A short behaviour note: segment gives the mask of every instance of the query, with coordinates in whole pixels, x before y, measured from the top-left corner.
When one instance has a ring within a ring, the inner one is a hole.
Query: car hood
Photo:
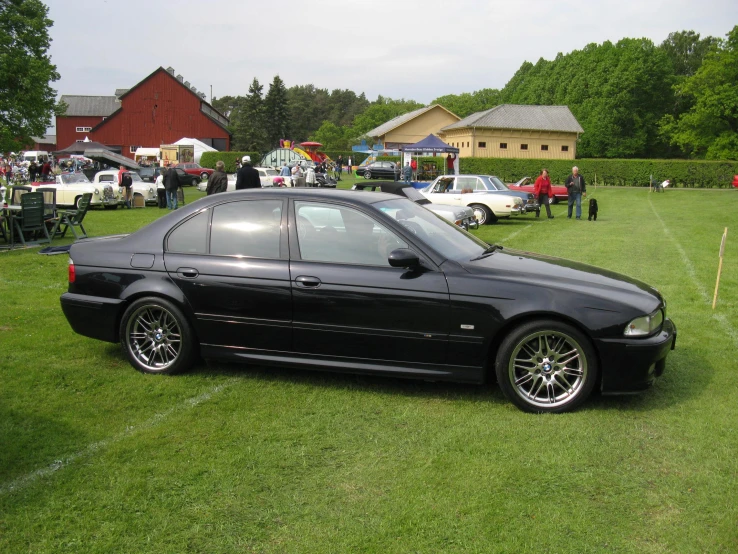
[[[635,308],[645,310],[648,314],[664,302],[658,290],[641,281],[612,271],[565,259],[506,248],[474,261],[460,261],[460,265],[468,272],[475,275],[487,275],[515,283],[550,288],[595,297],[608,301],[623,302]]]

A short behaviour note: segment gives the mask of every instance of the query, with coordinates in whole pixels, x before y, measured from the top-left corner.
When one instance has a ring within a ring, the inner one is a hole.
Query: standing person
[[[158,207],[162,209],[167,207],[167,201],[166,190],[163,183],[165,172],[164,168],[160,168],[160,172],[159,170],[155,181],[157,192],[157,197]]]
[[[225,172],[225,165],[223,161],[217,161],[216,164],[215,170],[208,180],[206,191],[206,195],[211,195],[227,191],[227,176]]]
[[[132,199],[132,189],[133,181],[129,171],[125,168],[121,168],[119,172],[119,183],[122,188],[123,186],[124,201],[126,208],[130,209],[132,207],[131,203]]]
[[[352,175],[352,167],[353,161],[351,156],[349,156],[346,163],[346,169],[347,175]]]
[[[235,165],[235,173],[236,173],[240,170],[241,166],[241,161],[238,159],[236,159],[234,163]]]
[[[280,172],[280,176],[286,177],[290,177],[290,170],[287,164],[287,162],[284,162],[283,167],[282,167]]]
[[[41,171],[41,180],[44,182],[48,182],[50,179],[51,172],[52,172],[51,168],[51,164],[47,159],[42,166]]]
[[[406,184],[410,184],[412,176],[412,169],[409,162],[407,162],[405,167],[403,169],[403,174],[404,180]]]
[[[540,208],[541,204],[545,205],[548,218],[551,219],[555,217],[551,214],[550,205],[550,199],[553,198],[553,192],[550,179],[548,174],[548,170],[544,168],[536,180],[534,188],[534,194],[538,203],[538,207],[536,211],[536,218],[540,217]]]
[[[454,163],[456,159],[455,155],[451,153],[450,152],[447,156],[446,161],[447,175],[453,175],[455,174]]]
[[[167,171],[163,179],[163,183],[166,191],[167,203],[167,208],[171,210],[178,210],[178,203],[177,192],[181,185],[177,172],[173,166],[170,166]]]
[[[305,178],[306,186],[311,187],[316,187],[316,181],[317,183],[315,172],[313,166],[308,166],[306,170]]]
[[[412,176],[413,180],[417,180],[417,168],[418,166],[417,161],[415,158],[411,158],[410,164],[412,171]]]
[[[258,172],[251,164],[250,156],[244,155],[241,160],[241,168],[238,170],[237,175],[235,189],[238,190],[253,188],[261,188],[261,183]]]
[[[572,173],[567,179],[565,183],[568,193],[568,207],[567,218],[571,218],[573,205],[576,203],[576,219],[581,219],[581,200],[583,196],[586,197],[586,187],[584,178],[579,173],[578,167],[574,166],[572,169]]]
[[[343,155],[339,155],[337,161],[336,159],[337,177],[337,181],[341,180],[342,167],[344,163],[342,156]]]
[[[31,161],[28,168],[30,182],[32,182],[36,181],[36,179],[38,171],[38,166],[37,166],[35,161]]]

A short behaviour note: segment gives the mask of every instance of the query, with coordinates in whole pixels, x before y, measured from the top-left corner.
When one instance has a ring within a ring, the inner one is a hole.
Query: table
[[[8,249],[14,249],[14,222],[15,214],[21,211],[21,205],[3,205],[2,209],[2,213],[8,226],[9,238],[9,244]]]

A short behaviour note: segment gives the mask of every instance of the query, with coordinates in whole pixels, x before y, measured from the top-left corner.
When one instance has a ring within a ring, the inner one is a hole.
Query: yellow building
[[[576,145],[578,137],[584,131],[567,106],[535,106],[503,104],[492,109],[476,113],[440,129],[439,136],[448,144],[459,148],[461,157],[529,158],[536,159],[574,159],[576,155]]]
[[[413,144],[432,134],[438,134],[440,129],[460,121],[460,118],[440,105],[435,104],[401,115],[366,133],[370,137],[383,145],[385,149],[395,149],[405,145]]]

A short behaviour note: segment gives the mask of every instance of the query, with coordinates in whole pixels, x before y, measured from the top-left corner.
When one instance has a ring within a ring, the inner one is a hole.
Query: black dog
[[[592,221],[593,217],[595,221],[597,220],[598,208],[598,204],[596,199],[592,197],[589,201],[589,214],[588,220]]]

